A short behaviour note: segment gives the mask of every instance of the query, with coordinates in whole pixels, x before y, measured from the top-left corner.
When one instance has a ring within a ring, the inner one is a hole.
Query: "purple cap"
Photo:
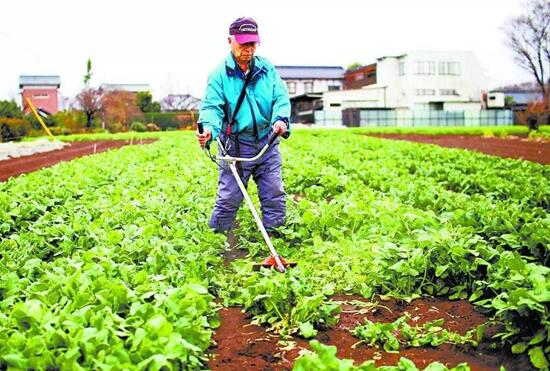
[[[230,25],[229,30],[229,35],[233,35],[239,44],[243,44],[251,42],[260,42],[258,31],[257,23],[251,18],[246,17],[242,17],[237,19]]]

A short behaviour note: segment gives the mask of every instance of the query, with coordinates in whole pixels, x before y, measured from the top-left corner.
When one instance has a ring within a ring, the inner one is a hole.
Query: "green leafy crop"
[[[192,133],[154,133],[159,140],[147,146],[130,146],[64,163],[0,183],[0,368],[123,369],[204,369],[213,331],[219,324],[217,312],[221,306],[240,305],[258,323],[283,336],[315,337],[318,332],[337,323],[341,308],[331,299],[334,294],[355,294],[369,298],[377,294],[410,300],[425,296],[442,296],[451,299],[469,299],[481,310],[493,316],[502,329],[493,340],[517,353],[527,353],[535,367],[546,369],[550,352],[549,330],[550,274],[550,167],[524,161],[503,159],[466,151],[371,138],[349,131],[297,131],[279,146],[285,160],[283,175],[287,197],[287,222],[273,242],[282,256],[299,264],[285,274],[267,270],[253,272],[250,265],[269,254],[247,209],[239,210],[238,247],[250,252],[248,257],[224,266],[222,256],[228,245],[224,236],[212,233],[207,224],[216,194],[217,171],[197,146]],[[424,342],[438,344],[445,335],[433,329],[408,328],[413,340]],[[413,369],[409,361],[401,360],[399,369]],[[317,348],[338,365],[331,352]],[[308,367],[304,356],[295,367]],[[250,184],[250,192],[256,200],[256,189]]]
[[[441,319],[428,322],[421,326],[412,326],[406,322],[411,320],[410,316],[405,315],[390,323],[374,323],[366,319],[364,325],[356,326],[352,332],[352,334],[361,340],[357,344],[364,343],[370,346],[377,346],[381,345],[386,352],[398,352],[401,347],[414,347],[431,346],[436,347],[444,343],[459,344],[468,344],[473,346],[477,346],[482,333],[482,327],[468,331],[465,335],[461,335],[443,328],[444,320]]]

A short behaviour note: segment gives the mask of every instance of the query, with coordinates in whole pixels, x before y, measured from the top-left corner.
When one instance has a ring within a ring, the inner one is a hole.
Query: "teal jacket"
[[[252,79],[246,89],[247,93],[238,112],[232,132],[239,131],[239,138],[251,142],[255,140],[264,138],[271,130],[273,123],[279,120],[286,122],[290,131],[289,121],[291,108],[286,87],[272,64],[263,58],[256,56]],[[226,59],[209,75],[206,93],[201,105],[198,122],[211,131],[213,141],[223,130],[225,134],[229,117],[232,117],[234,111],[245,80],[244,74],[235,61],[233,56],[230,52]],[[254,121],[257,127],[258,139],[254,135]]]

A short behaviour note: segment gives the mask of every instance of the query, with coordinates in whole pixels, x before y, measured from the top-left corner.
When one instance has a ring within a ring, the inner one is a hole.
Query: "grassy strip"
[[[486,126],[484,127],[395,127],[373,128],[355,128],[349,129],[355,132],[369,134],[410,134],[433,135],[472,135],[477,136],[481,135],[490,136],[527,135],[529,134],[528,128],[524,126]],[[541,126],[540,132],[548,134],[550,133],[550,126]]]

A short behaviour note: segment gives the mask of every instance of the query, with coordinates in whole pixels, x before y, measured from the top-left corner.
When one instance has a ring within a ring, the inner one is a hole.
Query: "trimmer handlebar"
[[[269,138],[267,142],[256,156],[248,158],[238,157],[234,157],[230,156],[226,153],[221,156],[218,155],[217,158],[219,160],[229,161],[242,162],[250,162],[255,161],[261,157],[271,146],[275,141],[279,135],[278,133],[272,133]],[[288,132],[283,133],[283,138],[287,138],[291,134]],[[218,137],[218,141],[221,147],[221,142]]]
[[[203,134],[204,132],[204,128],[202,123],[197,123],[197,126],[199,134]],[[210,150],[210,143],[208,142],[205,143],[205,148],[208,150]]]
[[[269,138],[267,143],[257,155],[251,158],[232,157],[226,154],[223,156],[217,156],[218,160],[241,161],[248,162],[253,161],[261,157],[267,150],[275,141],[279,137],[279,133],[272,133]],[[197,123],[197,127],[199,134],[204,134],[204,127],[202,123]],[[288,130],[281,136],[286,139],[290,136],[290,132]],[[205,146],[208,151],[210,148],[210,144],[206,142]],[[219,142],[219,137],[218,140]],[[221,146],[221,141],[220,144]]]
[[[273,133],[268,141],[268,146],[271,146],[280,134],[278,133]],[[281,136],[286,139],[290,136],[290,132],[289,131],[285,131],[285,133]]]

